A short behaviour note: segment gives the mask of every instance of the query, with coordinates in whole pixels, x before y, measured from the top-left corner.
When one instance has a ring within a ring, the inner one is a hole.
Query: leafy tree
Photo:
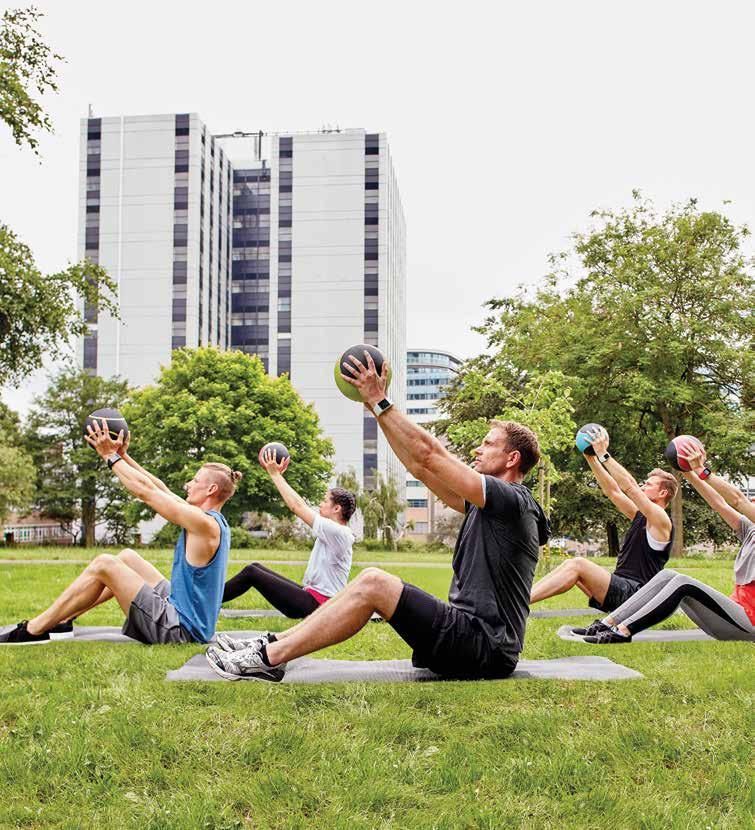
[[[18,239],[7,226],[0,224],[0,384],[18,382],[26,375],[41,367],[44,353],[58,359],[67,352],[70,338],[85,335],[89,329],[85,316],[77,305],[77,298],[83,299],[87,305],[99,307],[117,318],[118,306],[115,298],[116,286],[105,270],[90,261],[84,261],[52,275],[43,275],[36,266],[30,249]]]
[[[552,272],[535,292],[490,301],[491,315],[478,330],[487,337],[489,351],[468,366],[482,373],[494,366],[515,389],[529,374],[560,370],[570,381],[577,424],[597,420],[610,431],[613,450],[631,468],[644,472],[662,463],[662,452],[669,439],[683,433],[696,434],[709,444],[719,470],[737,477],[751,473],[752,457],[747,453],[752,433],[752,320],[755,303],[751,263],[741,251],[748,229],[735,227],[721,212],[700,212],[694,199],[660,214],[636,192],[628,210],[594,212],[595,226],[587,232],[575,234],[572,248],[551,258]],[[566,498],[580,523],[595,504],[589,489],[570,484]],[[681,495],[671,506],[677,530],[674,553],[681,553],[683,544]],[[582,460],[572,451],[562,461],[578,481],[585,480]]]
[[[212,348],[175,350],[171,366],[163,368],[157,384],[137,391],[123,411],[133,433],[132,449],[137,459],[176,492],[181,492],[184,484],[204,462],[219,461],[244,474],[237,491],[224,510],[231,525],[239,525],[242,513],[249,511],[267,512],[277,516],[287,515],[288,511],[258,460],[259,449],[268,441],[280,441],[288,447],[293,459],[286,476],[294,488],[309,500],[319,500],[331,475],[332,442],[322,436],[314,407],[303,402],[286,375],[276,378],[267,375],[259,358],[238,351],[222,352]]]
[[[12,510],[23,513],[30,507],[34,496],[35,470],[32,458],[23,450],[18,415],[0,401],[0,524]]]
[[[4,12],[0,26],[0,117],[9,127],[17,145],[26,144],[37,153],[38,140],[34,132],[41,130],[52,132],[52,123],[40,104],[33,99],[34,92],[42,96],[47,92],[58,92],[55,63],[64,60],[44,43],[34,24],[44,15],[32,7],[27,9],[9,9]]]
[[[400,517],[407,507],[407,503],[399,498],[397,484],[391,476],[386,480],[376,471],[376,488],[367,490],[362,489],[355,472],[352,469],[337,476],[337,485],[353,493],[363,521],[364,537],[368,539],[380,538],[396,550],[396,544],[403,531],[400,522]]]
[[[57,359],[65,353],[71,339],[88,333],[88,325],[81,308],[99,308],[118,318],[115,284],[101,267],[87,260],[50,275],[43,275],[36,266],[31,251],[7,226],[0,222],[0,385],[19,382],[24,376],[41,367],[43,353]],[[6,123],[19,147],[25,145],[37,152],[38,140],[35,134],[38,130],[52,131],[51,122],[39,103],[33,99],[34,90],[40,94],[57,91],[54,62],[61,60],[43,41],[35,26],[42,13],[33,8],[5,11],[0,24],[0,120]]]
[[[76,539],[79,533],[75,529],[78,522],[82,524],[81,544],[88,547],[94,545],[97,520],[108,522],[108,530],[119,540],[126,540],[123,528],[131,518],[130,530],[136,525],[137,517],[130,498],[99,457],[83,438],[83,428],[86,417],[97,409],[105,407],[120,408],[128,392],[127,383],[116,379],[108,380],[81,371],[66,369],[56,374],[44,394],[35,399],[28,421],[26,436],[27,445],[37,465],[37,486],[35,506],[42,514],[59,521],[60,525]]]

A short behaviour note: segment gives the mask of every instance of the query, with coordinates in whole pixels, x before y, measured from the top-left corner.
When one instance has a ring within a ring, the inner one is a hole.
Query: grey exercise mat
[[[286,617],[282,613],[274,609],[221,609],[219,616],[229,618],[243,618]],[[529,615],[532,618],[551,618],[581,616],[593,616],[597,613],[594,609],[588,608],[580,608],[578,609],[551,609],[531,611]],[[374,614],[372,620],[377,621],[382,620],[381,616]]]
[[[439,681],[444,679],[428,670],[414,668],[409,660],[363,661],[320,659],[303,657],[289,662],[283,682],[292,684],[344,683],[349,682],[418,682]],[[643,674],[613,662],[608,658],[593,656],[581,656],[546,660],[521,660],[510,679],[601,680],[641,679]],[[196,654],[179,669],[166,673],[167,681],[215,681],[222,680],[209,666],[204,654]]]
[[[103,642],[119,644],[142,644],[138,641],[122,634],[120,626],[80,626],[74,625],[74,638],[49,641],[39,645],[46,645],[55,646],[75,642]],[[247,638],[259,633],[246,630],[225,632],[236,638]],[[0,627],[1,634],[15,626]],[[0,645],[0,649],[4,646]]]
[[[690,629],[674,630],[652,629],[641,632],[633,636],[632,642],[673,642],[706,641],[714,639],[700,629]],[[584,643],[583,637],[572,633],[573,626],[564,625],[558,629],[557,634],[561,639]]]

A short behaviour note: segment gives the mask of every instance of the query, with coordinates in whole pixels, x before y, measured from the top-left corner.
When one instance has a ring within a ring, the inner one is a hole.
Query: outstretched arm
[[[407,469],[441,498],[447,505],[460,512],[464,512],[464,500],[482,508],[485,503],[484,486],[482,476],[448,452],[437,438],[413,422],[395,407],[391,407],[377,418],[378,424],[393,450]],[[370,412],[374,414],[371,407],[386,396],[388,361],[384,361],[382,376],[377,375],[374,363],[369,353],[365,352],[366,366],[352,357],[354,364],[350,368],[350,374],[341,373],[343,378],[358,388]],[[343,371],[349,368],[342,365]]]
[[[637,512],[637,508],[632,500],[622,492],[617,483],[598,460],[595,456],[585,455],[585,458],[601,489],[604,494],[624,516],[631,520]]]
[[[262,457],[262,463],[287,506],[293,513],[311,527],[313,526],[317,513],[288,483],[284,478],[284,474],[290,463],[290,457],[278,463],[274,450],[266,449]]]
[[[697,472],[683,472],[684,477],[708,504],[714,510],[720,515],[736,533],[740,525],[741,514],[727,503],[723,497],[712,487],[705,481],[700,479]]]
[[[618,485],[625,496],[629,498],[637,510],[643,513],[647,521],[647,528],[655,539],[666,542],[671,539],[672,523],[666,511],[649,499],[632,475],[613,457],[609,457],[605,462],[604,466]],[[608,434],[603,428],[600,435],[591,443],[598,457],[606,453],[609,441]]]
[[[731,507],[751,520],[755,522],[755,505],[736,487],[719,476],[711,474],[707,480],[708,484],[723,497]],[[692,471],[697,475],[704,470],[706,457],[704,452],[696,445],[689,442],[683,442],[678,448],[679,457],[686,460]]]
[[[121,460],[113,465],[112,470],[130,494],[143,502],[168,521],[206,538],[212,538],[218,535],[217,524],[214,519],[200,509],[178,498],[174,494],[158,488],[148,476]],[[122,433],[117,442],[112,440],[108,432],[100,428],[95,420],[94,427],[85,438],[104,460],[114,453],[118,452],[122,445]]]
[[[124,439],[119,453],[125,462],[150,480],[157,488],[162,490],[172,496],[177,500],[182,502],[185,500],[171,491],[164,482],[137,463],[128,453],[130,438],[130,432]],[[106,423],[106,419],[102,419]]]

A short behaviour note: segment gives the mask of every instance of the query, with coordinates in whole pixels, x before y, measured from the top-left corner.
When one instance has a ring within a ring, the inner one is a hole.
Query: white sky
[[[482,350],[483,341],[469,329],[483,318],[482,302],[540,278],[547,269],[546,255],[567,245],[570,232],[587,226],[591,209],[627,205],[632,188],[640,188],[661,206],[696,195],[702,207],[718,209],[727,198],[726,212],[737,221],[752,223],[755,209],[753,182],[753,6],[738,2],[498,2],[299,2],[142,2],[34,1],[47,14],[41,25],[49,45],[68,59],[59,72],[60,93],[44,100],[57,132],[41,140],[41,161],[13,144],[9,131],[0,124],[0,218],[31,246],[43,271],[57,270],[76,257],[78,125],[91,102],[97,116],[197,111],[213,132],[317,129],[326,124],[387,132],[408,223],[408,344],[446,348],[466,358]],[[4,390],[2,399],[22,412],[45,383],[39,375],[17,390]]]

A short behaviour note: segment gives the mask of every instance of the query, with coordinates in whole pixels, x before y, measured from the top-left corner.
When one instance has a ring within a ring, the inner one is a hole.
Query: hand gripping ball
[[[124,439],[128,437],[129,431],[127,423],[125,419],[118,410],[110,408],[103,408],[92,412],[85,420],[83,431],[84,437],[89,434],[87,427],[91,426],[94,428],[93,419],[97,419],[98,426],[102,429],[103,424],[101,419],[105,418],[107,421],[107,428],[111,438],[115,441],[122,430],[124,434]]]
[[[575,439],[575,444],[578,450],[588,455],[594,456],[595,452],[592,446],[592,439],[590,434],[602,428],[601,425],[594,423],[588,423],[580,428],[576,434]]]
[[[271,442],[264,445],[260,450],[258,455],[258,459],[261,465],[263,456],[263,455],[267,449],[275,452],[275,459],[277,463],[281,463],[284,460],[289,458],[290,454],[287,448],[281,443],[275,442]]]
[[[375,364],[375,369],[378,374],[382,374],[384,356],[380,350],[373,346],[364,344],[357,344],[348,348],[338,359],[334,368],[334,376],[336,384],[341,393],[351,400],[358,402],[363,402],[358,389],[341,377],[342,373],[348,375],[348,371],[343,369],[343,364],[354,365],[348,358],[352,355],[366,366],[365,350],[369,353]],[[390,385],[392,374],[390,366],[388,370],[387,385]]]
[[[691,469],[687,461],[678,455],[679,445],[690,442],[696,446],[699,450],[704,451],[704,447],[701,441],[694,436],[686,435],[682,435],[674,438],[667,446],[664,452],[665,457],[669,463],[674,469],[682,471],[688,471]]]

